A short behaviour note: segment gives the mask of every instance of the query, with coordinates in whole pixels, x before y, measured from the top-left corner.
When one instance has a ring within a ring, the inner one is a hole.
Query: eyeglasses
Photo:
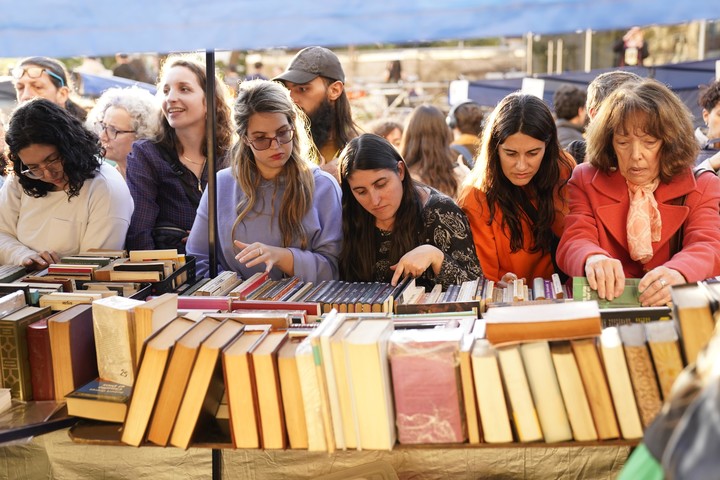
[[[105,132],[110,139],[116,139],[118,134],[133,133],[137,132],[134,130],[120,130],[110,125],[108,125],[102,122],[97,122],[96,125],[99,132]]]
[[[278,145],[286,144],[292,141],[294,134],[294,129],[288,129],[277,133],[276,137],[263,137],[252,139],[252,140],[248,138],[247,141],[255,150],[260,151],[266,150],[270,148],[273,141],[277,141]]]
[[[46,171],[52,171],[51,166],[53,169],[58,166],[61,159],[59,153],[55,158],[47,160],[35,165],[28,167],[20,172],[23,175],[31,179],[37,180],[41,180],[43,176]]]
[[[32,79],[39,78],[44,71],[50,76],[54,78],[60,82],[60,87],[65,87],[65,82],[61,76],[48,69],[43,67],[33,66],[19,66],[11,69],[11,74],[14,79],[19,80],[25,75]]]

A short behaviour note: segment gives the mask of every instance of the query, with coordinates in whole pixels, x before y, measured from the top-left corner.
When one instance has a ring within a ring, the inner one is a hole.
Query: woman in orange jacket
[[[551,112],[542,100],[531,95],[513,93],[504,98],[493,111],[483,132],[481,148],[473,170],[467,179],[458,200],[469,219],[478,256],[486,278],[496,281],[509,281],[520,277],[530,281],[536,277],[549,278],[556,270],[554,266],[554,252],[563,229],[567,203],[563,197],[564,187],[574,166],[572,158],[561,150],[557,138],[557,131]]]

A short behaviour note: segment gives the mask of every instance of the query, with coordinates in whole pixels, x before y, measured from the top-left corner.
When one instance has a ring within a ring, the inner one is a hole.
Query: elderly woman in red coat
[[[694,175],[692,168],[697,154],[690,113],[677,96],[662,84],[653,80],[646,80],[640,83],[623,87],[606,99],[588,132],[587,151],[589,162],[576,167],[568,184],[569,212],[557,253],[558,266],[571,276],[586,276],[591,287],[597,290],[600,297],[612,300],[622,293],[626,278],[640,278],[640,300],[643,305],[664,305],[670,301],[670,286],[720,275],[720,179],[710,173]]]

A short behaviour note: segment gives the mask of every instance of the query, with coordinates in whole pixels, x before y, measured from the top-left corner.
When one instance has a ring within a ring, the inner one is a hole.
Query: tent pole
[[[592,30],[588,28],[585,32],[585,46],[584,44],[585,49],[584,56],[585,56],[584,63],[584,68],[585,72],[590,72],[592,68],[591,69],[592,51]]]
[[[216,171],[216,129],[215,86],[215,57],[213,48],[206,51],[206,111],[207,164],[208,174],[207,192],[208,198],[208,231],[209,253],[209,274],[212,279],[217,276],[217,254],[216,250],[217,228]]]
[[[557,74],[561,74],[563,70],[563,57],[564,43],[562,38],[557,39],[556,65],[555,70]]]
[[[705,60],[706,42],[706,38],[707,20],[704,19],[699,21],[698,44],[698,60]]]
[[[526,34],[526,75],[530,76],[533,72],[533,35],[531,31]]]

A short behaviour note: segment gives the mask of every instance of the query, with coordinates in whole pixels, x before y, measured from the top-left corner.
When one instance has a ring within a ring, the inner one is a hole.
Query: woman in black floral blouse
[[[413,181],[401,156],[389,142],[377,135],[365,134],[350,141],[341,154],[339,166],[342,194],[344,244],[340,258],[341,278],[348,281],[377,281],[395,284],[402,278],[409,275],[416,278],[419,285],[430,286],[439,283],[445,287],[478,278],[482,273],[475,250],[471,230],[465,214],[449,197],[428,186]]]

